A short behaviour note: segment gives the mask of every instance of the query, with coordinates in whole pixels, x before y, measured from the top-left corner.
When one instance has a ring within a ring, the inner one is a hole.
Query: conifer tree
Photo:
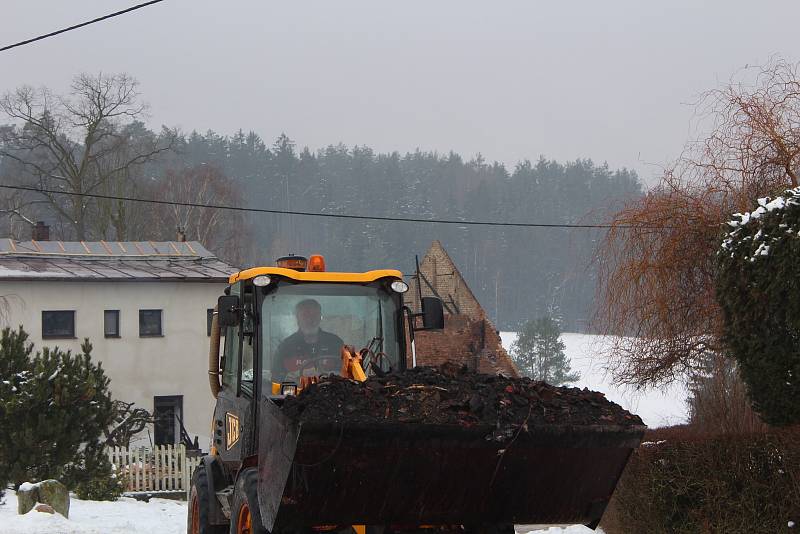
[[[27,393],[27,384],[31,377],[30,364],[30,355],[33,349],[33,345],[27,342],[28,335],[20,327],[18,331],[13,331],[9,328],[4,328],[0,334],[0,429],[4,429],[0,434],[0,499],[7,485],[11,480],[11,452],[15,446],[13,429],[18,425],[17,417],[28,398]]]
[[[525,323],[517,339],[512,346],[511,355],[514,362],[522,374],[536,380],[541,380],[553,385],[561,385],[579,380],[581,376],[576,372],[572,372],[570,364],[564,351],[565,346],[560,337],[561,333],[558,323],[550,317],[543,317]]]
[[[92,345],[86,340],[77,354],[55,348],[44,348],[32,357],[32,345],[24,345],[28,335],[21,329],[15,333],[5,328],[0,341],[0,420],[4,431],[0,435],[0,461],[3,473],[14,484],[51,478],[57,478],[70,488],[94,478],[110,475],[110,466],[103,452],[104,432],[112,423],[116,413],[108,390],[109,382],[100,364],[93,363],[91,357]]]

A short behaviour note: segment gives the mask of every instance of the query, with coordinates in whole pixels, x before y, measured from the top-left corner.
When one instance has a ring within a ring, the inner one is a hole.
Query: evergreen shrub
[[[736,214],[737,220],[728,223],[732,229],[726,235],[718,254],[715,279],[717,299],[723,311],[723,340],[731,356],[736,360],[754,408],[769,425],[787,425],[800,423],[800,260],[800,188],[788,192],[773,200],[760,198],[758,208],[750,213]]]
[[[110,468],[101,473],[95,473],[92,479],[83,480],[76,485],[74,490],[78,498],[86,500],[105,501],[113,501],[118,499],[123,493],[125,489],[125,485],[124,480],[111,470]]]

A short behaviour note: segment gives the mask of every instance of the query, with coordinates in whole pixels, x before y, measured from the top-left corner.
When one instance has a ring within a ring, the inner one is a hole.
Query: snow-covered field
[[[666,426],[685,422],[687,418],[686,391],[682,385],[675,385],[663,390],[648,390],[638,391],[612,384],[611,378],[604,370],[605,360],[603,354],[609,347],[609,340],[603,336],[568,333],[563,333],[561,338],[565,345],[565,353],[571,362],[572,369],[581,373],[581,379],[573,385],[605,393],[606,397],[633,413],[638,414],[649,427]],[[503,345],[508,351],[517,336],[516,332],[500,332]]]
[[[0,533],[7,534],[181,534],[186,532],[187,506],[186,502],[154,498],[147,503],[125,498],[112,502],[84,501],[71,495],[70,518],[66,519],[58,514],[54,515],[32,511],[23,516],[17,515],[17,500],[13,491],[7,491],[5,498],[5,504],[0,506]],[[581,526],[572,527],[537,530],[535,534],[587,534],[594,531]],[[518,532],[527,532],[527,529],[518,529]]]

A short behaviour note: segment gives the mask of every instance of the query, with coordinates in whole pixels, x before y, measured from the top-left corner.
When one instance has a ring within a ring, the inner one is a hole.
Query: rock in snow
[[[20,485],[17,495],[18,501],[18,514],[23,515],[28,513],[38,503],[42,503],[67,518],[69,517],[70,499],[69,494],[65,486],[57,480],[50,479],[34,484],[27,482]],[[37,511],[40,511],[37,506]]]
[[[51,506],[47,504],[40,504],[42,503],[35,505],[35,511],[43,513],[55,514],[55,511],[52,506]]]
[[[38,500],[42,503],[49,505],[57,512],[69,519],[70,497],[66,487],[58,481],[53,479],[43,481],[38,484]]]
[[[17,508],[18,510],[18,514],[23,515],[32,510],[38,500],[38,486],[27,482],[20,485],[17,495],[18,504]]]

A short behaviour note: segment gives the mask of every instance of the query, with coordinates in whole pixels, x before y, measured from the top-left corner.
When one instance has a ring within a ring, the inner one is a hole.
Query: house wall
[[[92,357],[100,362],[111,380],[110,387],[114,397],[153,411],[154,396],[183,395],[184,424],[191,438],[198,435],[201,448],[207,451],[210,444],[210,429],[214,400],[209,391],[207,365],[209,338],[206,331],[207,309],[214,307],[226,284],[221,282],[89,282],[73,281],[0,281],[0,294],[8,301],[8,312],[0,317],[0,324],[14,328],[22,324],[37,349],[43,346],[52,346],[79,351],[83,339],[88,337],[93,346]],[[42,310],[75,310],[75,339],[42,339]],[[138,309],[162,309],[162,337],[139,338]],[[104,338],[103,312],[107,309],[120,309],[120,338]]]
[[[415,333],[417,365],[438,366],[446,362],[452,362],[486,374],[501,374],[511,377],[519,377],[518,371],[502,346],[499,335],[492,324],[486,318],[476,319],[463,314],[449,315],[445,315],[445,328],[440,331],[423,331]],[[407,363],[411,365],[410,356]]]

